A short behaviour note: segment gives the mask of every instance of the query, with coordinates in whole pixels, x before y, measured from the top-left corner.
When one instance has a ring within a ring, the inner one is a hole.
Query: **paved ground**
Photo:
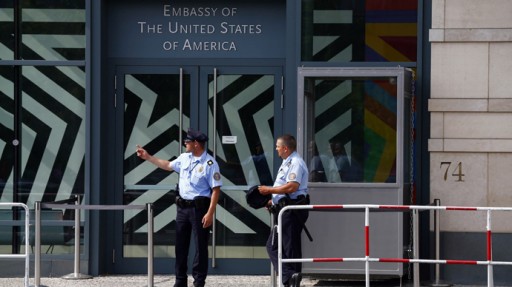
[[[135,276],[126,275],[121,276],[105,276],[95,277],[91,279],[81,279],[41,278],[39,286],[36,286],[33,278],[30,278],[29,286],[38,287],[133,287],[142,287],[148,286],[148,280],[147,276],[133,275]],[[230,275],[228,276],[208,275],[206,286],[211,287],[271,287],[270,276],[238,276]],[[365,281],[333,280],[318,280],[305,277],[302,281],[301,286],[306,287],[365,287]],[[412,282],[408,281],[400,283],[399,279],[389,280],[371,281],[370,286],[386,287],[413,286]],[[153,287],[172,287],[174,283],[174,277],[167,275],[155,275],[153,282]],[[20,287],[24,286],[24,282],[23,278],[0,278],[0,287]],[[430,284],[420,284],[423,286],[433,286]],[[192,286],[191,279],[188,286]]]

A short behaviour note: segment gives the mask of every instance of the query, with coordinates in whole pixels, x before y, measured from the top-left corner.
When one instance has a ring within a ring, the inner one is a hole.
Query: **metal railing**
[[[29,241],[30,240],[25,240],[25,254],[0,254],[0,258],[6,258],[17,259],[24,258],[25,262],[24,285],[25,287],[29,287],[30,255],[30,250]],[[26,204],[20,203],[0,203],[0,207],[22,207],[25,211],[25,225],[24,223],[25,237],[28,239],[29,237],[29,229],[30,220],[29,218],[30,214],[29,209]]]
[[[283,208],[278,215],[278,284],[282,287],[282,263],[319,262],[365,262],[365,278],[366,286],[370,287],[370,262],[399,263],[414,263],[414,286],[419,287],[419,263],[436,264],[456,264],[479,265],[487,265],[487,287],[494,287],[493,272],[493,265],[512,265],[511,261],[494,261],[492,258],[492,246],[491,215],[493,211],[512,211],[512,208],[506,207],[472,207],[450,206],[429,206],[385,205],[363,204],[347,205],[290,205]],[[284,212],[296,210],[294,209],[304,209],[316,211],[324,211],[328,210],[339,211],[345,211],[349,210],[365,212],[364,240],[365,244],[365,252],[364,257],[350,258],[303,258],[283,259],[282,248],[282,216]],[[485,211],[487,214],[487,226],[486,224],[487,241],[486,248],[487,260],[482,261],[474,260],[470,260],[422,259],[419,258],[418,222],[418,212],[427,210],[466,211]],[[412,211],[413,215],[413,258],[374,258],[370,257],[370,229],[369,214],[371,209],[377,209],[381,211],[390,211],[399,212]]]
[[[34,287],[43,287],[40,285],[41,255],[41,208],[48,208],[70,209],[81,210],[123,210],[132,209],[147,210],[148,214],[148,259],[148,270],[147,287],[154,287],[154,269],[153,271],[154,253],[153,237],[154,229],[154,217],[152,204],[148,203],[145,205],[79,205],[77,199],[74,204],[48,203],[35,202],[35,237],[34,260],[34,279],[35,283]],[[88,275],[79,274],[80,268],[79,264],[80,258],[79,245],[80,247],[80,219],[79,214],[77,219],[77,215],[80,212],[75,212],[75,234],[74,243],[75,247],[74,252],[74,272],[63,279],[83,279],[92,278]]]

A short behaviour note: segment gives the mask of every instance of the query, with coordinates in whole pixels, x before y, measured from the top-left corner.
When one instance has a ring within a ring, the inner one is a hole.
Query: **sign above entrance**
[[[166,57],[195,58],[200,57],[217,58],[215,57],[230,58],[234,57],[267,58],[284,57],[285,41],[285,1],[260,0],[256,1],[209,1],[163,0],[161,1],[116,1],[108,12],[110,22],[109,38],[113,40],[109,50],[112,56],[119,57]]]

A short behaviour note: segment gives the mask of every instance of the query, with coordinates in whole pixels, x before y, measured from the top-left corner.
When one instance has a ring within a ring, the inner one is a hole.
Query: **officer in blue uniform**
[[[273,186],[259,186],[260,193],[264,195],[272,194],[272,198],[268,204],[269,210],[275,214],[275,218],[274,227],[267,241],[267,251],[274,268],[278,271],[278,257],[277,250],[278,244],[277,233],[275,229],[275,225],[277,225],[277,215],[284,206],[291,204],[309,204],[309,195],[307,194],[308,174],[308,170],[304,161],[296,151],[296,141],[294,137],[290,135],[283,135],[276,140],[276,150],[278,154],[283,160]],[[282,224],[283,258],[302,258],[301,245],[301,234],[308,216],[308,211],[300,209],[283,213],[282,220]],[[283,265],[282,283],[286,286],[296,287],[300,286],[302,263],[287,263]]]
[[[176,244],[175,248],[176,258],[175,272],[176,278],[175,287],[187,287],[188,252],[192,233],[193,233],[196,247],[192,271],[192,275],[194,279],[194,287],[203,287],[207,276],[208,266],[208,242],[210,234],[210,228],[214,219],[214,215],[222,184],[219,166],[213,157],[206,152],[206,144],[208,137],[202,132],[189,129],[185,140],[186,152],[182,154],[172,161],[157,158],[149,154],[141,147],[137,145],[137,155],[142,159],[147,160],[162,169],[179,172],[179,194],[176,198],[177,211],[176,220]]]

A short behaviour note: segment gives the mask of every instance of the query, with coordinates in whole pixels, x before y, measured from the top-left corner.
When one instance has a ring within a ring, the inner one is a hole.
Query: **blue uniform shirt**
[[[192,200],[197,196],[202,196],[211,197],[211,189],[222,186],[222,182],[218,164],[217,163],[212,156],[210,156],[206,151],[199,157],[195,157],[190,153],[184,153],[170,163],[170,167],[175,171],[179,173],[179,183],[180,195],[183,199]]]
[[[281,186],[289,182],[296,182],[300,184],[298,190],[290,194],[289,194],[292,199],[296,199],[299,195],[307,195],[308,170],[304,161],[295,150],[291,155],[284,159],[279,169],[276,179],[274,183],[273,187]],[[280,199],[286,196],[285,194],[273,194],[272,197],[273,204],[277,204]]]

